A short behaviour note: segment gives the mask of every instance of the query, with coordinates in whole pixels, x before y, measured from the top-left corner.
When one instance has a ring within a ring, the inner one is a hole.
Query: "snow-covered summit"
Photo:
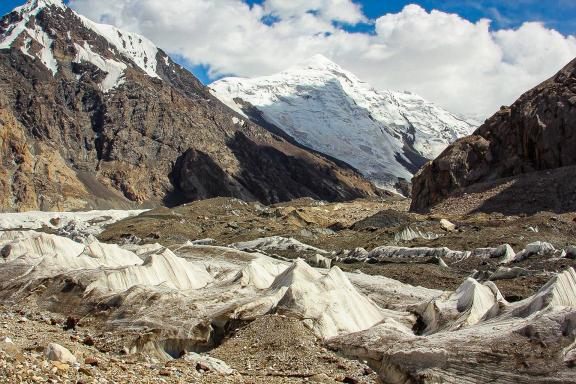
[[[376,89],[322,55],[316,55],[278,74],[251,79],[234,77],[221,79],[210,85],[212,92],[222,101],[239,113],[254,115],[245,106],[250,105],[258,110],[261,118],[283,130],[303,145],[349,163],[379,185],[390,186],[399,178],[410,179],[412,175],[426,160],[434,158],[449,144],[458,138],[470,134],[474,127],[460,118],[412,93]]]
[[[46,7],[54,6],[65,10],[66,6],[62,0],[28,0],[25,4],[21,6],[16,8],[15,11],[21,13],[30,12],[34,10],[38,11]]]
[[[7,26],[0,30],[0,49],[18,48],[27,56],[35,60],[39,60],[51,71],[54,76],[58,73],[59,64],[53,51],[54,40],[58,38],[66,38],[69,43],[73,42],[77,53],[74,62],[89,62],[108,74],[106,78],[102,83],[102,90],[107,91],[118,86],[124,82],[123,78],[128,65],[134,65],[152,77],[160,77],[157,72],[157,62],[158,48],[149,40],[137,34],[123,31],[113,26],[104,24],[98,24],[71,10],[60,0],[29,0],[27,3],[12,10],[20,16],[12,19]],[[73,31],[79,24],[104,38],[109,46],[109,52],[96,52],[87,41],[79,41]],[[36,20],[41,11],[53,12],[59,19],[62,26],[68,29],[64,36],[56,36],[60,32],[50,28],[46,28]]]
[[[330,70],[330,69],[343,72],[342,68],[328,58],[321,54],[316,54],[306,60],[302,61],[292,68],[305,68],[323,70]]]
[[[142,36],[134,33],[123,31],[111,25],[96,23],[81,15],[78,15],[86,27],[92,30],[96,33],[102,36],[122,54],[134,61],[134,63],[151,77],[160,77],[157,73],[157,59],[158,49],[153,42]]]

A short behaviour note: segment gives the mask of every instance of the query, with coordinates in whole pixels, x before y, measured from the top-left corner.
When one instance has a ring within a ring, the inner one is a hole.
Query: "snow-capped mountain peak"
[[[315,54],[315,55],[293,66],[292,69],[298,68],[302,68],[322,70],[342,70],[342,68],[334,62],[329,59],[321,54]]]
[[[62,0],[28,0],[23,6],[17,7],[14,11],[21,13],[21,14],[29,12],[38,11],[42,9],[47,7],[54,6],[61,9],[65,9],[66,7]]]
[[[346,162],[358,169],[366,176],[381,186],[392,186],[399,178],[408,179],[428,160],[435,157],[449,144],[458,138],[470,134],[474,127],[465,121],[412,93],[376,89],[322,55],[316,55],[275,75],[250,79],[234,77],[219,80],[210,85],[212,92],[222,101],[240,113],[265,120],[282,130],[303,145]]]
[[[156,70],[157,66],[157,60],[158,48],[148,39],[140,35],[134,33],[123,31],[111,25],[96,23],[83,16],[78,15],[86,27],[92,30],[96,33],[102,36],[122,54],[130,58],[142,70],[152,77],[159,77]],[[56,0],[46,0],[49,1],[58,1]]]
[[[19,48],[24,54],[32,59],[38,60],[56,76],[59,69],[59,65],[53,51],[53,43],[56,38],[63,38],[62,31],[67,37],[68,42],[72,44],[76,50],[75,62],[88,62],[94,65],[107,74],[101,85],[102,90],[106,92],[122,84],[126,68],[134,65],[152,77],[160,77],[157,72],[157,58],[159,50],[151,41],[137,34],[123,31],[111,25],[99,24],[88,19],[76,13],[70,9],[60,0],[30,0],[25,4],[14,9],[10,15],[3,18],[0,24],[0,49]],[[105,40],[108,48],[103,47],[100,51],[92,46],[90,42],[86,41],[86,36],[81,38],[72,33],[78,24],[97,34]],[[41,12],[47,12],[63,20],[59,26],[67,29],[55,31],[37,20]]]

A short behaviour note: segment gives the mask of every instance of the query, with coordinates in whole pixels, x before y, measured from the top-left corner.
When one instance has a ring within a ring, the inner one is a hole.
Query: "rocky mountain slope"
[[[243,113],[254,120],[266,123],[282,131],[301,144],[352,165],[372,181],[382,186],[392,186],[401,178],[408,180],[427,160],[435,157],[449,144],[472,131],[473,127],[467,122],[411,93],[377,90],[321,55],[316,55],[309,60],[278,74],[257,78],[226,78],[212,83],[210,88],[217,97],[239,113]]]
[[[212,96],[198,80],[145,38],[110,26],[97,24],[75,13],[58,0],[32,0],[0,19],[0,141],[2,166],[0,170],[0,210],[62,210],[168,204],[216,196],[232,196],[269,203],[305,196],[331,200],[341,200],[377,194],[375,188],[351,168],[297,146],[236,114]]]
[[[421,169],[413,180],[412,210],[424,211],[447,198],[464,197],[473,193],[481,202],[472,204],[481,211],[484,200],[489,202],[488,210],[506,212],[512,202],[515,212],[536,212],[543,209],[561,212],[576,209],[575,195],[576,191],[573,181],[576,159],[576,132],[573,127],[576,122],[576,59],[553,77],[524,94],[510,107],[504,107],[470,136],[460,139],[446,149],[441,155]],[[498,193],[489,193],[495,189]]]

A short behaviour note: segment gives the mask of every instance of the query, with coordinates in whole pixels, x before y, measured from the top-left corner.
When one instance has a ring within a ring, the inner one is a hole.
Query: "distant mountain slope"
[[[413,179],[413,191],[412,210],[425,211],[447,198],[465,191],[478,194],[479,189],[485,192],[479,196],[489,196],[489,201],[473,202],[481,211],[483,203],[490,211],[509,212],[513,201],[515,214],[522,212],[536,212],[543,209],[558,211],[573,210],[576,205],[574,183],[570,181],[575,178],[576,150],[576,59],[553,77],[524,94],[510,107],[504,107],[471,135],[455,142],[433,161],[428,163]],[[501,188],[497,195],[487,192],[497,187]],[[512,178],[523,175],[521,180],[506,179],[499,183],[499,179]],[[478,185],[469,191],[465,188]],[[518,184],[514,189],[509,184]],[[543,174],[547,170],[555,170]],[[487,184],[480,187],[481,182]]]
[[[306,196],[329,200],[341,200],[374,195],[379,192],[354,170],[294,145],[236,114],[218,100],[190,73],[178,65],[146,38],[93,22],[75,13],[58,0],[31,0],[0,20],[0,184],[0,210],[61,210],[169,204],[216,196],[231,196],[270,203]]]
[[[282,130],[301,144],[350,164],[374,182],[383,186],[393,185],[399,178],[409,179],[427,160],[436,157],[449,143],[472,132],[472,126],[461,119],[413,94],[389,91],[378,91],[321,55],[316,55],[308,61],[275,75],[251,79],[241,78],[225,78],[210,85],[213,94],[232,108],[256,120],[260,119]]]

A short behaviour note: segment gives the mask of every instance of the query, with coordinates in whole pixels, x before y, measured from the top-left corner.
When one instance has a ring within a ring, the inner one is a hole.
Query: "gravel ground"
[[[339,357],[322,346],[310,331],[298,321],[280,316],[266,316],[239,330],[236,334],[209,354],[223,360],[236,370],[232,375],[226,375],[198,370],[196,365],[182,359],[160,362],[141,354],[123,355],[111,352],[103,352],[98,348],[103,338],[112,339],[122,336],[78,326],[75,330],[63,330],[66,320],[61,316],[45,312],[24,312],[0,306],[0,383],[7,383],[166,383],[204,383],[208,384],[231,383],[297,383],[306,382],[329,383],[376,383],[378,379],[371,369],[364,364]],[[48,361],[44,354],[45,347],[50,343],[56,343],[68,349],[77,358],[77,364],[67,364]]]

